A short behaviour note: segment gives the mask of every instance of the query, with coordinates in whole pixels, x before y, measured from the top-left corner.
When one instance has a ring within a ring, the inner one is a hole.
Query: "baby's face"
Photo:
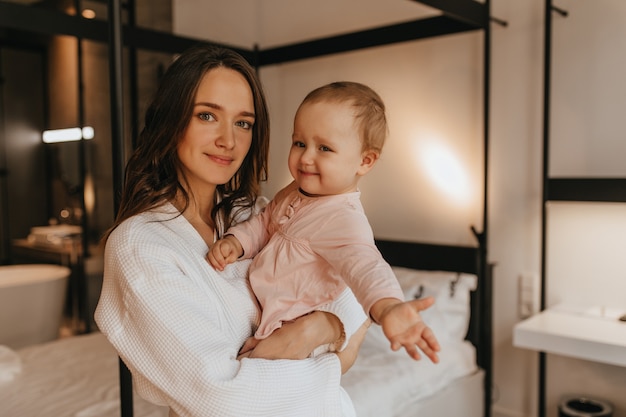
[[[333,195],[357,191],[358,180],[366,172],[363,168],[365,154],[362,150],[362,142],[356,125],[352,107],[347,103],[316,102],[304,104],[297,113],[294,122],[294,128],[288,162],[290,172],[302,191],[312,195]]]

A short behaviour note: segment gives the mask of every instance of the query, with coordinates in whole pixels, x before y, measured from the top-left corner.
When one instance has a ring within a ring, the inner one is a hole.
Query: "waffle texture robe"
[[[208,247],[194,228],[172,205],[168,204],[161,208],[135,216],[125,221],[112,232],[106,244],[103,288],[95,316],[98,326],[111,342],[132,373],[135,391],[150,402],[170,407],[170,415],[183,417],[302,416],[354,416],[352,404],[340,385],[340,363],[335,353],[302,360],[236,359],[240,347],[256,328],[259,318],[258,306],[252,297],[246,278],[249,261],[236,262],[220,273],[214,270],[205,259]],[[351,293],[345,292],[337,302],[327,308],[342,320],[347,339],[364,322],[365,316]]]
[[[349,286],[367,313],[375,301],[388,297],[404,300],[404,294],[389,264],[383,259],[374,242],[373,233],[360,201],[360,192],[326,196],[310,197],[300,192],[293,182],[278,193],[262,213],[230,228],[227,233],[235,236],[243,246],[245,259],[254,257],[250,270],[250,284],[262,307],[263,315],[255,337],[263,338],[282,325],[283,321],[291,320],[322,306],[339,296]]]

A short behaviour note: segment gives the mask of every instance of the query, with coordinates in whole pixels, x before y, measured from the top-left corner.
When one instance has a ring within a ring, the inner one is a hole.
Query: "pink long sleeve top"
[[[237,238],[243,246],[245,258],[254,258],[250,270],[250,284],[262,307],[262,319],[256,333],[257,338],[267,337],[285,321],[291,320],[325,305],[339,295],[347,286],[351,288],[367,314],[376,300],[389,297],[403,299],[403,293],[391,268],[383,259],[374,242],[373,233],[360,201],[360,192],[328,196],[310,197],[299,191],[294,182],[277,193],[263,212],[232,228],[228,232]]]

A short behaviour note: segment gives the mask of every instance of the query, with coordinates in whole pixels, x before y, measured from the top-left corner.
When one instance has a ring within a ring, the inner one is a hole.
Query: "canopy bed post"
[[[491,40],[491,0],[485,0],[484,7],[484,16],[485,20],[483,46],[483,91],[484,95],[483,102],[483,133],[484,137],[483,146],[483,228],[482,233],[476,235],[479,245],[479,274],[482,278],[481,297],[481,319],[489,325],[480,326],[482,344],[478,360],[480,366],[487,370],[485,376],[483,398],[485,406],[485,417],[491,417],[491,391],[493,374],[492,369],[492,278],[493,267],[488,262],[488,224],[489,180],[490,108]]]
[[[123,50],[122,33],[121,0],[110,0],[108,6],[109,22],[109,63],[111,119],[111,126],[113,161],[113,167],[112,171],[114,196],[114,215],[116,215],[119,207],[119,201],[123,184],[125,159],[124,126],[123,72],[122,54]],[[120,398],[121,417],[133,417],[132,375],[120,357],[119,360]]]

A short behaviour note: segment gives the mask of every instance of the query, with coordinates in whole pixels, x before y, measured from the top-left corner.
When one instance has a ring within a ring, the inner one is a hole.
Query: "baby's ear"
[[[379,159],[380,153],[374,150],[367,150],[362,153],[362,161],[357,174],[363,176],[372,169],[378,159]]]

